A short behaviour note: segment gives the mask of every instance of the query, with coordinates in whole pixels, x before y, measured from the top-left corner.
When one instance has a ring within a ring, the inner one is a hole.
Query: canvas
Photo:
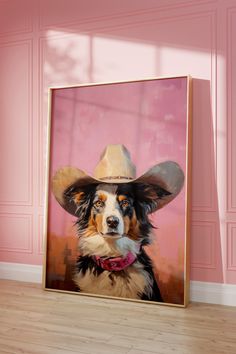
[[[186,306],[188,302],[189,268],[189,232],[191,164],[191,121],[190,117],[191,97],[191,80],[189,76],[110,83],[82,85],[50,89],[50,109],[48,151],[47,199],[46,224],[46,243],[44,275],[45,289],[74,292],[84,295],[101,296],[153,303]]]

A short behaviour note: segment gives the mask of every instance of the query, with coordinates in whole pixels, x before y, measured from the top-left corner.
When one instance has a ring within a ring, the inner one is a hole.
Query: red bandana
[[[104,258],[97,256],[95,256],[93,257],[96,264],[105,270],[112,271],[119,271],[124,269],[133,264],[137,257],[132,253],[130,252],[129,251],[125,257],[109,258]]]

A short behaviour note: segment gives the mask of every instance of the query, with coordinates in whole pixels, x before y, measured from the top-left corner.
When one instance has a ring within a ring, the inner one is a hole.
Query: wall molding
[[[42,215],[38,215],[38,247],[38,253],[39,255],[43,255],[44,253],[44,248],[45,232],[44,233],[45,220],[46,216]]]
[[[235,255],[234,251],[235,249],[234,244],[236,240],[236,239],[233,233],[234,229],[236,229],[236,222],[228,222],[227,225],[227,252],[227,270],[230,271],[236,271]]]
[[[233,77],[232,79],[233,71],[233,43],[234,45],[233,38],[233,31],[232,27],[233,23],[233,18],[236,14],[236,7],[232,7],[227,9],[227,27],[226,34],[227,32],[226,51],[226,57],[227,71],[226,75],[227,85],[226,84],[227,90],[227,135],[227,160],[226,158],[227,166],[227,191],[226,195],[227,201],[227,212],[231,212],[236,213],[236,207],[233,202],[232,196],[233,192],[233,167],[232,169],[233,161],[233,101]]]
[[[214,283],[195,281],[190,281],[190,301],[232,306],[236,306],[236,284],[228,284]],[[36,283],[41,283],[42,281],[43,267],[40,265],[34,265],[14,263],[0,262],[0,279],[4,279],[20,281]]]
[[[40,26],[39,30],[44,31],[49,29],[53,27],[63,26],[64,27],[73,27],[78,28],[78,22],[80,27],[87,24],[94,23],[99,23],[97,24],[103,23],[106,21],[112,20],[113,23],[115,19],[116,20],[121,20],[123,21],[130,18],[134,19],[138,18],[142,18],[145,16],[153,15],[158,15],[161,13],[172,11],[178,11],[183,9],[186,10],[198,8],[202,6],[206,7],[206,12],[209,6],[215,6],[217,0],[199,0],[197,4],[196,1],[192,0],[193,1],[182,1],[181,3],[173,5],[174,4],[170,4],[135,10],[130,10],[122,11],[118,13],[116,12],[112,12],[106,15],[95,16],[91,16],[83,18],[77,18],[71,21],[59,21],[48,23],[44,23],[43,18],[43,10],[41,6],[39,14],[40,20]]]

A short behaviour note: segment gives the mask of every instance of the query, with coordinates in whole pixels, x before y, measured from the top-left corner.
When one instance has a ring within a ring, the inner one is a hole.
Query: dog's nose
[[[114,216],[110,216],[108,217],[107,217],[106,221],[108,226],[111,228],[116,228],[118,226],[119,222],[119,221],[118,217]]]

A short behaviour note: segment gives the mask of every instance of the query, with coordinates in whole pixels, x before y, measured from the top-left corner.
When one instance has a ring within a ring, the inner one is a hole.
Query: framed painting
[[[46,233],[46,250],[44,270],[44,286],[45,290],[64,291],[87,295],[180,306],[184,307],[188,304],[189,272],[189,245],[191,162],[191,77],[181,76],[122,82],[91,84],[49,89],[50,114],[48,137],[47,202],[45,233]]]

